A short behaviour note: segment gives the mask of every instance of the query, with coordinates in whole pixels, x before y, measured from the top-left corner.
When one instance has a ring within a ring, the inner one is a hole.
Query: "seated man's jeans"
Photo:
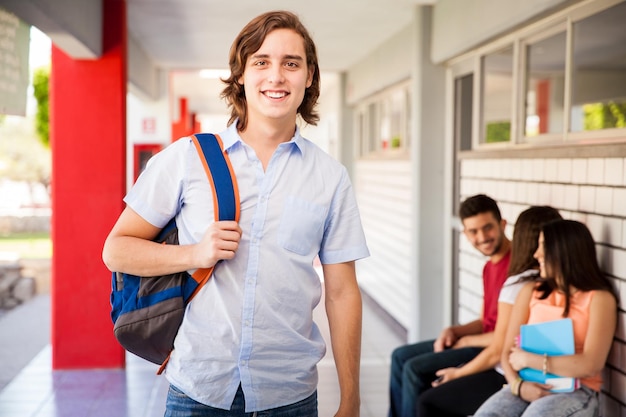
[[[167,396],[165,417],[318,417],[317,391],[307,398],[294,404],[263,411],[246,413],[245,411],[245,401],[244,394],[240,386],[236,394],[230,410],[225,410],[211,407],[197,402],[190,398],[177,388],[171,384]]]
[[[395,349],[392,355],[390,382],[390,404],[389,417],[415,417],[417,413],[417,400],[420,394],[431,387],[431,383],[437,378],[435,372],[440,369],[458,366],[471,360],[478,355],[483,348],[473,347],[454,349],[449,349],[435,353],[433,349],[434,339],[415,344],[405,345]]]

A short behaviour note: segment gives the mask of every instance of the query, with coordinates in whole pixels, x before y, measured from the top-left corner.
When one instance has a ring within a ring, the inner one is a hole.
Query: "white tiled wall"
[[[600,265],[615,284],[622,297],[615,339],[605,372],[605,380],[602,399],[604,417],[626,417],[626,191],[626,158],[530,158],[526,159],[464,159],[461,164],[461,198],[483,192],[497,200],[504,218],[513,223],[521,211],[532,205],[549,205],[559,209],[564,217],[581,221],[588,226],[596,241]],[[463,322],[475,318],[480,310],[481,281],[470,277],[480,277],[483,262],[475,250],[464,243],[460,239],[461,278],[459,285],[459,321]]]
[[[410,325],[411,315],[411,303],[415,301],[412,295],[410,279],[411,275],[410,262],[412,258],[409,220],[411,216],[410,188],[411,168],[408,160],[360,160],[356,166],[355,185],[361,217],[371,256],[357,262],[359,284],[361,288],[402,325],[408,329]]]

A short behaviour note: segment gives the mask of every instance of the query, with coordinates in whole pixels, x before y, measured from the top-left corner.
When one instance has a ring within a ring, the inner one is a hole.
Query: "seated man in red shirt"
[[[483,285],[484,293],[482,317],[466,324],[450,326],[442,330],[437,339],[401,346],[393,351],[390,380],[390,404],[389,417],[415,417],[417,413],[416,406],[419,395],[431,387],[431,383],[437,378],[436,373],[439,369],[456,366],[471,360],[486,346],[491,342],[496,320],[498,295],[507,275],[509,265],[511,243],[505,234],[506,220],[502,219],[497,203],[489,197],[481,194],[470,197],[461,204],[459,215],[464,227],[464,234],[476,249],[489,258],[483,269]]]

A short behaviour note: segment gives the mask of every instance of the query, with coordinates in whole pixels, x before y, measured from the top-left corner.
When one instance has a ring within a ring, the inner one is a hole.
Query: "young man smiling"
[[[322,263],[325,303],[341,394],[337,417],[359,416],[359,373],[361,322],[361,295],[356,281],[355,260],[369,256],[352,187],[346,169],[301,135],[296,123],[297,115],[312,125],[319,119],[314,109],[320,90],[320,77],[315,46],[306,29],[292,12],[268,12],[252,20],[239,34],[231,47],[229,63],[231,72],[222,95],[232,109],[228,129],[219,133],[236,175],[241,202],[239,223],[229,221],[213,222],[212,196],[198,157],[189,139],[179,140],[154,157],[125,200],[127,205],[106,241],[103,256],[108,268],[146,277],[216,265],[213,276],[188,306],[165,372],[170,383],[165,416],[226,416],[317,417],[317,362],[325,355],[325,344],[311,313],[322,297],[322,285],[312,264],[318,255]],[[150,241],[174,215],[179,229],[181,246],[159,245]]]
[[[417,400],[420,394],[431,387],[432,382],[437,378],[436,371],[445,368],[456,366],[471,360],[486,346],[491,343],[496,320],[498,295],[507,275],[509,265],[511,244],[505,234],[506,220],[502,219],[501,214],[496,202],[488,196],[480,194],[468,198],[461,205],[459,215],[463,224],[465,236],[476,249],[489,258],[483,269],[483,310],[480,318],[463,325],[455,325],[443,329],[437,339],[398,347],[392,354],[390,385],[390,402],[389,417],[415,417],[417,413]]]

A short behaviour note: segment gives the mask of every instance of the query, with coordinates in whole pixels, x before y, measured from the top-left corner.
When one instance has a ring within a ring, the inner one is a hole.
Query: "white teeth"
[[[286,94],[285,92],[265,92],[265,95],[271,98],[281,98],[287,95]]]

